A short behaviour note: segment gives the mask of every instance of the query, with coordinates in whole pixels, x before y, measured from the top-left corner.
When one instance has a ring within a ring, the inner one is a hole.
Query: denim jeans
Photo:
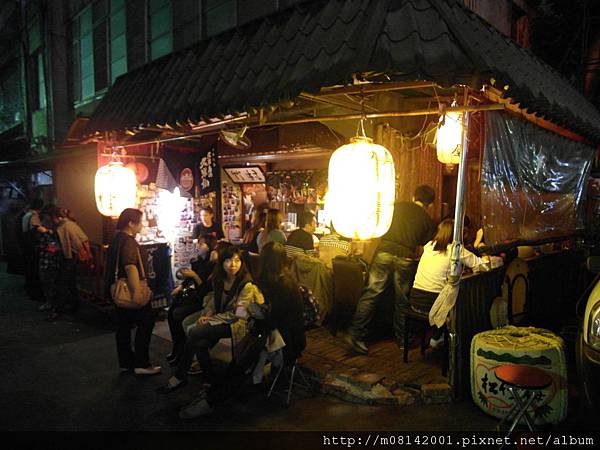
[[[394,287],[394,299],[393,324],[395,336],[401,343],[404,330],[404,312],[408,307],[408,297],[415,276],[418,262],[414,260],[397,256],[386,252],[378,252],[375,256],[369,270],[368,284],[364,289],[358,302],[351,326],[349,331],[355,339],[364,340],[368,334],[368,329],[373,317],[376,303],[391,282]]]

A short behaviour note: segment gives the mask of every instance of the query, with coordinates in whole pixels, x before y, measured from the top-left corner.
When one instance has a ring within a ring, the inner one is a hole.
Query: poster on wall
[[[243,228],[242,227],[243,216],[242,193],[240,186],[232,181],[225,171],[221,171],[221,191],[222,221],[224,233],[227,240],[234,242],[241,240]]]

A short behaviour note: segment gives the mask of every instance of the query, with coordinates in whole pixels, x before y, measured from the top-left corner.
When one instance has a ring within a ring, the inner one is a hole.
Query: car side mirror
[[[587,258],[586,262],[586,266],[589,271],[596,274],[600,273],[600,256],[592,256]]]

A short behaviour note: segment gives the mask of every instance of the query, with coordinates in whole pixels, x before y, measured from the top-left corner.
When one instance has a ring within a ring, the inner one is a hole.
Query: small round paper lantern
[[[445,164],[459,164],[462,147],[463,114],[455,112],[448,112],[440,117],[440,122],[444,119],[444,123],[439,126],[437,133],[437,140],[436,145],[437,153],[437,157],[439,161]]]
[[[97,208],[102,215],[113,217],[118,217],[123,210],[127,208],[132,208],[136,206],[136,196],[137,186],[135,173],[120,162],[113,161],[97,170],[95,178],[95,190],[96,204]]]
[[[353,138],[350,143],[339,148],[332,154],[329,164],[327,204],[326,208],[336,230],[340,235],[350,238],[364,240],[379,237],[386,233],[392,221],[395,197],[395,171],[393,159],[389,151],[385,147],[373,143],[372,139],[362,136]]]

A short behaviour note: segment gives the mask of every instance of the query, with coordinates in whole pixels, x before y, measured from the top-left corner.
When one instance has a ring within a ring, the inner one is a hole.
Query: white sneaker
[[[436,349],[441,348],[444,342],[444,339],[443,334],[441,337],[437,339],[431,338],[430,341],[429,345],[430,345],[432,349]]]
[[[161,367],[159,366],[152,366],[152,365],[145,368],[135,368],[133,372],[137,375],[153,375],[160,374],[161,372]]]

